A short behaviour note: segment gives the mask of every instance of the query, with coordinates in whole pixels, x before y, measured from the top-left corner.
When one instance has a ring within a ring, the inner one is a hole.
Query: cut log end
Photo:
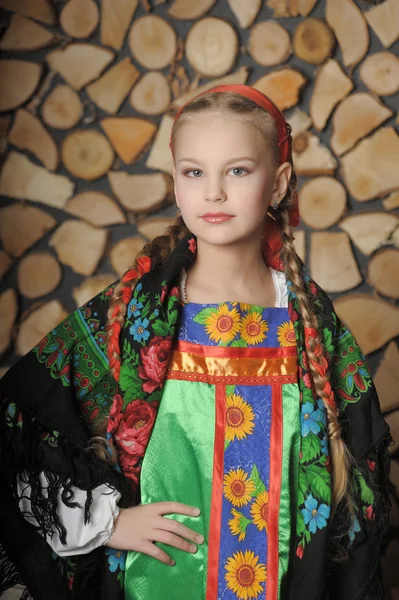
[[[68,0],[67,4],[63,8],[60,15],[60,23],[63,30],[70,36],[74,38],[88,38],[97,27],[99,20],[99,12],[96,3],[92,0]]]
[[[331,56],[335,43],[335,38],[331,31],[323,20],[314,18],[308,18],[301,21],[296,28],[293,39],[293,47],[295,55],[302,60],[309,63],[318,65],[322,63]]]
[[[395,299],[399,299],[399,250],[395,249],[384,249],[372,256],[368,265],[368,283],[373,287],[381,294]]]
[[[322,288],[328,292],[334,293],[338,293],[350,290],[357,286],[362,282],[362,278],[352,251],[349,238],[346,233],[324,232],[315,232],[311,234],[310,267],[312,276]]]
[[[331,177],[321,176],[312,179],[306,182],[302,187],[299,193],[299,203],[301,219],[308,225],[316,229],[326,229],[337,223],[344,215],[346,208],[346,191],[343,185],[337,180]]]
[[[280,64],[284,62],[288,59],[292,52],[291,42],[289,34],[279,23],[272,21],[262,21],[253,26],[250,33],[248,48],[251,57],[259,64],[263,66],[272,66]]]
[[[68,135],[62,143],[61,152],[62,161],[65,167],[70,173],[76,177],[89,181],[97,179],[105,174],[111,167],[114,157],[113,149],[106,138],[98,132],[94,130],[78,130]]]
[[[302,74],[294,69],[288,68],[285,68],[269,73],[263,76],[254,83],[253,87],[268,96],[278,107],[282,111],[297,105],[301,89],[305,85],[306,80]]]
[[[192,26],[187,35],[185,48],[187,60],[190,64],[198,73],[204,77],[219,77],[227,74],[233,68],[239,49],[239,42],[238,37],[233,27],[227,22],[219,18],[213,17],[205,17]]]
[[[361,79],[372,93],[382,96],[390,96],[396,94],[399,90],[399,59],[394,53],[386,52],[378,52],[368,56],[361,65],[359,73]]]
[[[367,355],[382,347],[393,338],[399,335],[399,309],[391,304],[381,299],[365,294],[348,294],[337,299],[334,303],[335,308],[340,318],[349,329],[358,343],[363,353]]]
[[[144,67],[150,70],[157,70],[165,68],[172,63],[176,55],[177,49],[177,36],[170,24],[160,17],[155,15],[144,15],[134,21],[129,34],[129,47],[134,58]]]
[[[30,299],[36,299],[46,295],[54,291],[58,286],[61,280],[62,273],[61,268],[57,260],[50,254],[46,252],[36,252],[28,255],[20,262],[18,269],[18,287],[22,295]]]

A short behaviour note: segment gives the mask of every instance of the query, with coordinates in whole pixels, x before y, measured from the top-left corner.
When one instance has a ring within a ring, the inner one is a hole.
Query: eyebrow
[[[238,157],[231,159],[224,164],[226,165],[244,160],[249,161],[256,163],[257,161],[252,157],[248,157],[244,156],[242,157]],[[178,161],[178,165],[182,162],[186,162],[199,163],[201,162],[197,159],[191,158],[183,158]]]

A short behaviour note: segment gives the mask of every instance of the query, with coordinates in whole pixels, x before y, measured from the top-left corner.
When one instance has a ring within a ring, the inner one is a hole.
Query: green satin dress
[[[196,553],[191,554],[163,544],[159,544],[177,563],[172,567],[142,553],[128,552],[125,576],[125,600],[235,600],[258,599],[276,600],[280,597],[292,563],[297,498],[300,433],[300,399],[297,378],[297,351],[294,330],[286,308],[270,308],[227,302],[218,304],[183,304],[178,338],[170,363],[157,418],[143,462],[141,476],[141,500],[143,504],[164,501],[176,501],[197,507],[202,511],[200,517],[189,517],[175,514],[164,517],[176,519],[204,536],[205,540]]]

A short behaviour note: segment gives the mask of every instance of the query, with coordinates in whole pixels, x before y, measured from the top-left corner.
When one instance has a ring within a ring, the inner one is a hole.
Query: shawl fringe
[[[81,508],[80,504],[74,500],[73,486],[77,487],[86,492],[84,507],[84,522],[89,524],[91,516],[90,509],[93,499],[92,490],[99,485],[106,483],[112,491],[117,490],[122,493],[124,503],[131,504],[132,499],[128,481],[113,469],[95,456],[93,452],[82,446],[78,446],[65,437],[48,433],[39,425],[38,421],[22,411],[16,410],[12,421],[2,418],[0,428],[0,461],[3,480],[7,481],[17,505],[23,499],[30,499],[31,511],[22,513],[25,518],[33,517],[36,521],[38,532],[43,536],[52,536],[56,529],[61,541],[65,546],[67,533],[57,513],[60,489],[62,502],[69,508]],[[44,488],[38,475],[44,472],[48,487]],[[18,491],[17,478],[27,486]],[[30,497],[25,495],[25,489],[30,488]],[[54,437],[49,442],[49,435]]]
[[[0,597],[7,590],[11,588],[16,585],[24,585],[24,583],[19,572],[14,564],[10,559],[2,544],[0,544]]]

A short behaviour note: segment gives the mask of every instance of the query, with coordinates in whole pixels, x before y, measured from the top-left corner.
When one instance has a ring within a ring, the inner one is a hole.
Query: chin
[[[211,245],[220,246],[230,245],[240,243],[242,243],[246,240],[253,240],[254,235],[258,236],[258,232],[240,232],[216,231],[210,231],[204,232],[203,229],[196,228],[196,230],[190,229],[197,238],[197,242],[199,240]]]

